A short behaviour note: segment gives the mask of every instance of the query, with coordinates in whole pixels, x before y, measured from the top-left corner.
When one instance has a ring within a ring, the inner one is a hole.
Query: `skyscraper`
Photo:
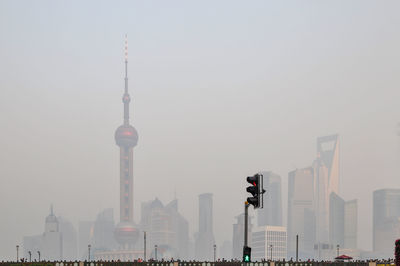
[[[178,211],[178,201],[176,198],[168,204],[164,206],[160,200],[156,198],[155,200],[148,202],[142,203],[142,207],[141,228],[147,232],[147,243],[148,247],[153,247],[156,245],[159,247],[157,256],[158,258],[171,259],[171,257],[178,259],[189,259],[189,226],[187,221]],[[150,258],[154,254],[151,249],[149,252]]]
[[[270,171],[266,172],[262,172],[263,178],[263,185],[267,192],[265,193],[263,198],[264,200],[263,208],[257,210],[258,216],[258,226],[263,226],[267,225],[274,226],[282,226],[282,210],[281,187],[281,177],[278,175]]]
[[[357,241],[358,219],[358,204],[356,199],[348,201],[346,201],[344,207],[344,248],[349,249],[357,249]]]
[[[211,193],[205,193],[200,195],[199,196],[199,230],[197,234],[195,246],[196,259],[200,260],[204,260],[211,261],[213,258],[213,246],[215,243],[213,232],[213,202]]]
[[[43,235],[42,254],[42,258],[46,260],[54,261],[63,259],[62,248],[62,235],[59,229],[59,223],[57,218],[54,214],[52,205],[50,213],[46,218],[45,223],[45,231]]]
[[[331,135],[329,136],[319,137],[317,140],[317,158],[314,162],[313,166],[314,170],[314,186],[315,188],[314,195],[316,222],[316,242],[319,244],[329,244],[329,219],[330,209],[329,211],[330,195],[333,192],[339,195],[339,142],[338,135]]]
[[[93,231],[92,248],[93,254],[100,251],[109,251],[115,248],[116,244],[113,233],[114,233],[115,227],[113,210],[112,208],[108,208],[99,213],[94,223]]]
[[[77,233],[75,228],[71,222],[67,219],[64,217],[58,217],[59,225],[59,231],[61,232],[62,238],[62,249],[63,259],[66,260],[73,261],[77,259]]]
[[[115,230],[115,236],[122,249],[132,249],[138,237],[139,232],[133,221],[133,149],[137,144],[138,138],[138,134],[135,128],[129,124],[129,104],[131,100],[128,90],[128,76],[127,41],[125,41],[125,87],[122,99],[124,107],[124,117],[123,124],[115,131],[115,140],[120,149],[120,221]]]
[[[378,253],[382,255],[382,257],[392,256],[393,254],[394,243],[396,239],[400,237],[400,189],[381,189],[373,192],[373,250]]]
[[[330,201],[329,205],[330,205],[329,225],[330,243],[334,246],[339,245],[340,247],[344,247],[344,233],[345,211],[345,201],[339,196],[335,193],[333,191],[330,195]]]
[[[288,257],[295,257],[296,247],[296,235],[299,235],[299,254],[300,258],[310,258],[312,257],[315,240],[315,224],[314,201],[314,171],[312,167],[307,167],[309,168],[298,169],[289,173],[288,178],[288,221],[287,225],[288,249]]]

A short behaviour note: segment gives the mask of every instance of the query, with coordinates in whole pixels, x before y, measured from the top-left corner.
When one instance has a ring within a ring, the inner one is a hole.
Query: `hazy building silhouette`
[[[344,248],[349,249],[357,249],[358,221],[358,203],[356,199],[348,201],[345,202],[344,211],[344,218],[345,216],[344,225]]]
[[[330,219],[329,223],[330,243],[334,246],[339,245],[340,247],[344,247],[344,238],[345,230],[344,232],[345,212],[345,201],[335,193],[333,191],[330,195],[330,216],[329,214]]]
[[[258,219],[258,226],[263,226],[267,225],[276,226],[282,226],[282,210],[281,187],[281,177],[273,172],[269,171],[270,172],[262,172],[264,189],[268,190],[264,195],[264,204],[262,209],[257,209]]]
[[[115,225],[113,212],[113,208],[108,208],[99,213],[94,223],[93,232],[93,237],[91,243],[93,249],[93,254],[100,251],[108,251],[112,250],[116,248],[116,244],[114,236]]]
[[[236,222],[233,226],[232,247],[232,258],[235,259],[242,259],[244,242],[244,213],[241,214],[235,217],[236,218]],[[252,246],[251,245],[252,241],[252,220],[250,215],[248,218],[248,245]]]
[[[400,189],[381,189],[373,192],[373,248],[374,252],[379,253],[383,257],[392,257],[393,253],[394,244],[395,240],[400,237]]]
[[[299,254],[300,258],[312,258],[314,248],[316,228],[314,208],[314,170],[311,166],[307,168],[299,169],[288,173],[288,206],[287,237],[288,257],[295,257],[296,253],[296,235],[299,235]]]
[[[272,258],[272,260],[281,260],[286,259],[287,255],[287,236],[286,227],[276,226],[261,226],[253,229],[252,236],[252,245],[251,243],[252,251],[252,260],[257,261],[268,260]]]
[[[132,250],[138,238],[139,234],[137,227],[134,225],[133,216],[133,148],[137,145],[138,139],[138,134],[135,128],[129,124],[129,106],[131,99],[128,90],[128,70],[127,47],[127,40],[125,43],[125,84],[124,93],[122,98],[124,119],[123,120],[123,125],[117,128],[115,135],[115,140],[120,149],[120,223],[116,226],[115,233],[115,238],[120,245],[120,249],[127,249]]]
[[[75,228],[71,222],[67,219],[63,217],[58,217],[59,225],[59,231],[61,232],[62,238],[62,248],[63,260],[66,260],[73,261],[77,259],[77,233]]]
[[[199,195],[199,230],[196,236],[195,247],[196,259],[201,260],[213,261],[213,246],[215,242],[213,231],[213,201],[211,193],[205,193]]]
[[[176,199],[164,206],[160,200],[156,198],[155,200],[148,202],[142,204],[142,208],[141,229],[147,232],[147,245],[150,249],[148,254],[154,258],[153,246],[157,245],[159,247],[157,255],[158,259],[164,258],[165,259],[189,259],[189,226],[187,221],[178,211],[178,200]]]
[[[329,136],[319,137],[317,140],[317,158],[314,162],[313,166],[314,170],[314,185],[315,189],[314,194],[314,200],[315,208],[314,208],[316,220],[316,244],[329,244],[329,228],[330,230],[329,222],[330,206],[329,208],[330,198],[330,194],[333,192],[339,195],[339,140],[338,135],[331,135]]]
[[[59,223],[57,218],[54,214],[52,205],[50,213],[46,218],[45,223],[45,231],[43,235],[43,241],[41,253],[44,260],[51,260],[49,261],[61,260],[64,258],[62,253],[63,249],[62,244],[62,235],[59,229]]]
[[[38,253],[37,252],[42,250],[43,238],[43,234],[39,234],[41,235],[29,236],[24,236],[23,239],[23,246],[24,252],[23,254],[24,258],[29,258],[29,254],[28,252],[30,251],[32,255],[32,261],[33,259],[38,257],[36,257]]]
[[[84,260],[88,258],[88,245],[90,244],[92,245],[94,229],[94,222],[92,221],[80,221],[78,227],[78,255],[81,260]]]

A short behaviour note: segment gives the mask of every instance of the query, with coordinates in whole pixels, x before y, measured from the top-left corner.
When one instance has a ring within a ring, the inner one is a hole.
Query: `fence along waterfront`
[[[296,262],[289,261],[265,262],[251,262],[246,265],[242,262],[190,262],[186,261],[172,262],[158,262],[154,261],[150,262],[124,262],[102,261],[98,261],[88,262],[85,261],[81,262],[25,262],[21,263],[11,262],[0,262],[0,266],[393,266],[394,264],[390,263],[368,262],[364,261],[356,262]]]

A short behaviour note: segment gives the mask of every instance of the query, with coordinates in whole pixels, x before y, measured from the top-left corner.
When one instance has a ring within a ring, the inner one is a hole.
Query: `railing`
[[[346,262],[300,262],[284,261],[268,262],[270,261],[262,262],[252,262],[248,263],[236,262],[198,262],[182,261],[176,262],[160,261],[138,262],[126,262],[104,261],[95,261],[89,262],[85,261],[77,262],[23,262],[19,263],[13,262],[0,262],[0,266],[345,266],[384,266],[395,265],[388,262],[368,262],[364,261]]]

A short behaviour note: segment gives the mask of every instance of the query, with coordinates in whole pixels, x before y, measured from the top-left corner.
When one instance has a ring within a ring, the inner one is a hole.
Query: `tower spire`
[[[124,108],[124,125],[127,126],[129,125],[129,109],[130,97],[128,91],[128,46],[127,35],[125,35],[125,85],[123,98]]]

